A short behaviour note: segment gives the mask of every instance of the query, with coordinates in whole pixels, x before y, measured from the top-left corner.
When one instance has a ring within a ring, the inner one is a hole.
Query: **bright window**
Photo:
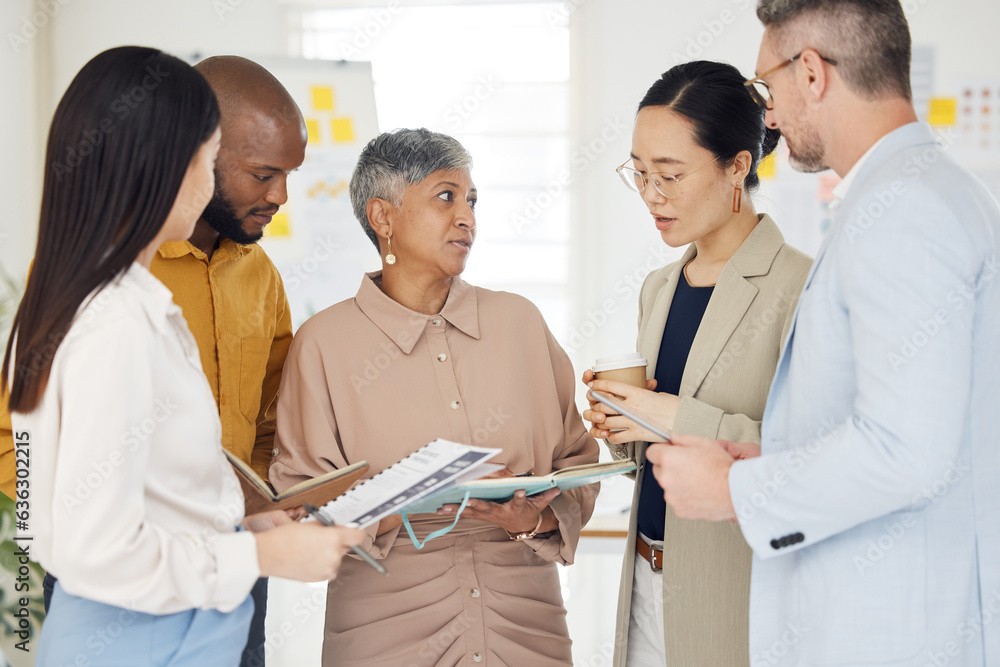
[[[492,289],[512,291],[531,299],[542,311],[555,336],[565,341],[569,326],[569,274],[570,196],[558,177],[569,169],[569,31],[566,7],[561,3],[456,6],[392,7],[306,11],[302,15],[301,54],[306,58],[371,61],[379,126],[382,131],[403,127],[422,127],[453,135],[467,147],[474,158],[473,177],[479,191],[477,210],[478,239],[464,277],[468,282]]]

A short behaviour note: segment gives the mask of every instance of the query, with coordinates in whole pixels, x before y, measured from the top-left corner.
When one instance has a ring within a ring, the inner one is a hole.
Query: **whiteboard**
[[[348,187],[351,175],[361,150],[378,132],[371,63],[360,62],[290,59],[266,59],[257,61],[281,81],[298,104],[306,120],[309,136],[304,164],[288,178],[288,201],[273,219],[260,243],[281,273],[291,307],[293,328],[297,329],[308,317],[333,304],[356,295],[363,273],[381,267],[379,253],[364,233],[351,208]]]

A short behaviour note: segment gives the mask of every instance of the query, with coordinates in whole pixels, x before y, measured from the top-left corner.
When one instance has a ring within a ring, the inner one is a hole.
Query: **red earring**
[[[742,183],[737,183],[734,188],[733,202],[733,206],[732,211],[735,213],[739,213],[741,210],[742,192]]]

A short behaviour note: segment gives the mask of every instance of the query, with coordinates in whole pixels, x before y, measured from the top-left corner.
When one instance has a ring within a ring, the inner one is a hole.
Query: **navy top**
[[[665,324],[654,376],[657,381],[656,391],[678,395],[684,370],[692,344],[715,287],[693,287],[689,285],[682,270]],[[663,540],[666,508],[663,490],[649,468],[644,472],[638,507],[638,531],[655,541]]]

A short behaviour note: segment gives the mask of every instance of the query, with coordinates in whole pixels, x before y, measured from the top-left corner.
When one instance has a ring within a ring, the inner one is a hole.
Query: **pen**
[[[384,576],[388,576],[389,574],[385,567],[357,545],[352,545],[349,550],[364,561],[379,573]],[[315,506],[308,504],[303,504],[303,509],[317,520],[322,525],[335,528],[336,524],[328,516]]]

